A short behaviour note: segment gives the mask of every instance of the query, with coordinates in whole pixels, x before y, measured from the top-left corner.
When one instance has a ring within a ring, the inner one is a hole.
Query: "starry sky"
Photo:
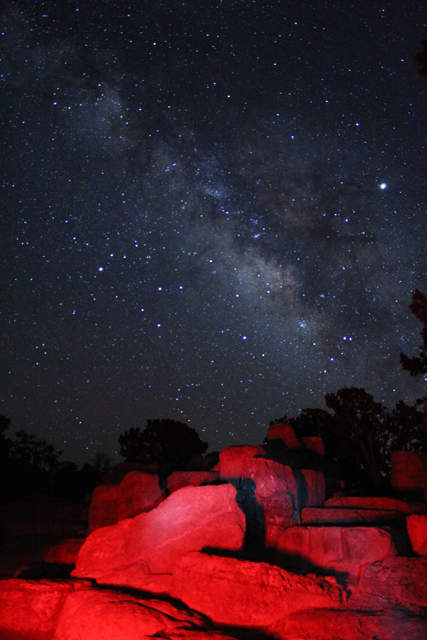
[[[176,0],[26,2],[2,2],[0,21],[1,208],[0,221],[0,412],[12,418],[12,429],[25,428],[63,450],[63,458],[83,463],[101,451],[118,459],[118,435],[131,426],[145,426],[146,418],[176,418],[195,428],[213,451],[230,445],[262,442],[271,420],[307,407],[324,407],[324,394],[346,386],[361,386],[392,408],[399,398],[411,402],[423,393],[423,381],[413,379],[399,366],[399,352],[416,355],[422,328],[407,308],[415,287],[427,293],[426,201],[427,80],[418,76],[413,57],[427,33],[425,1],[371,0],[344,1]]]

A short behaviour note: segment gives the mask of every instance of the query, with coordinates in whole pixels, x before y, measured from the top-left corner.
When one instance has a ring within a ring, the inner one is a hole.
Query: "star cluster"
[[[189,0],[182,2],[6,2],[0,18],[0,106],[3,128],[0,281],[0,412],[12,417],[12,428],[27,428],[63,449],[66,457],[82,462],[101,450],[114,456],[119,434],[131,426],[144,426],[146,418],[171,418],[189,423],[215,449],[232,444],[261,442],[272,418],[323,404],[323,394],[345,386],[360,386],[392,406],[397,399],[415,400],[424,386],[399,368],[399,351],[416,351],[420,327],[407,308],[414,288],[426,291],[426,84],[417,74],[412,58],[427,30],[423,3],[416,1],[402,11],[395,2],[364,1],[352,4],[303,0],[300,4],[219,0],[202,4]]]

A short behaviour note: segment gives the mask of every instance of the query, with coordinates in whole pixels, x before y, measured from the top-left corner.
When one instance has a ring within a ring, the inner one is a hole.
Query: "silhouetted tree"
[[[378,493],[389,470],[391,451],[398,449],[420,449],[423,445],[423,434],[420,428],[423,423],[424,414],[413,405],[408,405],[401,401],[397,402],[395,408],[391,411],[383,404],[374,400],[373,396],[361,388],[341,388],[335,393],[325,394],[325,404],[333,413],[320,409],[304,409],[298,417],[288,420],[300,435],[320,435],[324,438],[326,451],[329,459],[342,467],[347,481],[356,485],[363,478],[365,485]]]
[[[199,436],[195,430],[184,423],[173,420],[163,419],[165,420],[147,420],[147,426],[143,431],[133,427],[119,436],[120,454],[129,462],[138,462],[151,464],[170,465],[185,468],[193,457],[205,453],[208,447],[207,443],[201,441]]]
[[[427,297],[417,289],[416,289],[412,296],[412,302],[409,306],[409,308],[413,314],[424,326],[421,333],[423,341],[423,343],[420,347],[420,354],[416,357],[410,358],[403,353],[400,353],[400,361],[404,369],[409,371],[411,376],[415,376],[427,374]]]

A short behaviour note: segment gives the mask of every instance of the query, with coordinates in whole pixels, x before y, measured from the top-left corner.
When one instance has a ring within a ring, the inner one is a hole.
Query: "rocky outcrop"
[[[297,449],[302,448],[303,444],[296,434],[293,428],[290,424],[280,423],[280,422],[272,425],[269,430],[267,436],[267,440],[281,440],[287,448],[292,449]]]
[[[167,586],[167,577],[171,575],[174,567],[181,557],[191,551],[206,548],[237,550],[242,548],[245,529],[245,518],[236,501],[236,489],[231,485],[226,484],[216,486],[186,487],[172,494],[154,510],[120,522],[114,526],[101,528],[92,533],[81,548],[73,575],[86,578],[94,578],[103,583],[116,584],[143,589],[150,587],[153,591],[163,591]],[[162,579],[166,573],[166,582]]]
[[[63,540],[49,549],[43,555],[45,563],[50,563],[71,565],[75,565],[79,551],[84,542],[84,538],[73,538]]]
[[[134,471],[127,474],[120,483],[117,510],[118,521],[131,517],[150,510],[158,506],[164,500],[165,496],[159,485],[159,476],[138,471]]]
[[[407,529],[413,551],[417,554],[427,556],[427,515],[417,515],[415,514],[407,516]]]
[[[170,493],[172,493],[186,486],[198,486],[205,484],[214,483],[219,477],[219,471],[175,471],[167,478],[167,488]]]
[[[364,564],[381,560],[389,556],[396,556],[398,552],[393,531],[375,527],[305,526],[298,526],[286,529],[281,535],[278,541],[277,547],[280,552],[299,559],[303,565],[322,571],[329,571],[335,574],[347,574],[356,578]]]
[[[118,523],[118,501],[120,490],[118,485],[105,484],[96,487],[93,493],[88,516],[88,534],[101,527],[109,526]]]
[[[226,557],[210,556],[200,553],[191,553],[184,557],[175,567],[171,593],[189,606],[203,613],[217,624],[267,629],[272,625],[277,624],[292,612],[314,608],[338,607],[346,597],[344,590],[337,584],[334,578],[296,575],[269,564],[244,561]]]
[[[222,450],[219,455],[219,461],[215,468],[219,473],[219,477],[222,479],[240,479],[242,476],[243,469],[247,461],[257,456],[265,456],[265,449],[259,445],[247,445],[245,446],[233,446]]]
[[[63,607],[53,640],[138,640],[151,637],[158,633],[178,629],[182,631],[204,626],[204,619],[195,612],[190,612],[183,607],[179,607],[168,602],[153,599],[145,600],[140,597],[111,590],[85,589],[69,595]]]
[[[88,583],[77,581],[54,582],[45,580],[39,581],[13,579],[0,581],[0,638],[7,637],[6,632],[11,631],[21,634],[23,638],[32,637],[33,633],[37,632],[40,638],[52,638],[59,622],[60,615],[66,599],[68,595],[77,589],[87,587]]]
[[[393,490],[405,493],[419,493],[424,494],[424,497],[427,501],[427,453],[423,452],[403,451],[392,452],[391,463],[391,483]]]

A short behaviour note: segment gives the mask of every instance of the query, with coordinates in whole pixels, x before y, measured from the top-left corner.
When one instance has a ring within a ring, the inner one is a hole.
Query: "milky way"
[[[115,455],[119,433],[132,426],[144,426],[147,418],[173,418],[189,423],[215,449],[231,444],[263,442],[270,420],[306,407],[323,406],[324,394],[345,386],[360,386],[391,406],[399,399],[411,401],[423,393],[423,384],[400,369],[398,352],[416,353],[420,327],[407,308],[414,288],[427,292],[426,227],[426,81],[418,77],[413,57],[427,31],[423,2],[413,2],[400,16],[399,3],[359,2],[344,9],[327,2],[302,2],[292,11],[287,2],[251,3],[221,1],[199,8],[199,2],[167,3],[70,3],[60,10],[55,3],[6,3],[1,19],[2,206],[1,210],[0,305],[1,353],[0,412],[12,417],[12,428],[25,428],[61,447],[65,457],[82,462],[100,451]]]

